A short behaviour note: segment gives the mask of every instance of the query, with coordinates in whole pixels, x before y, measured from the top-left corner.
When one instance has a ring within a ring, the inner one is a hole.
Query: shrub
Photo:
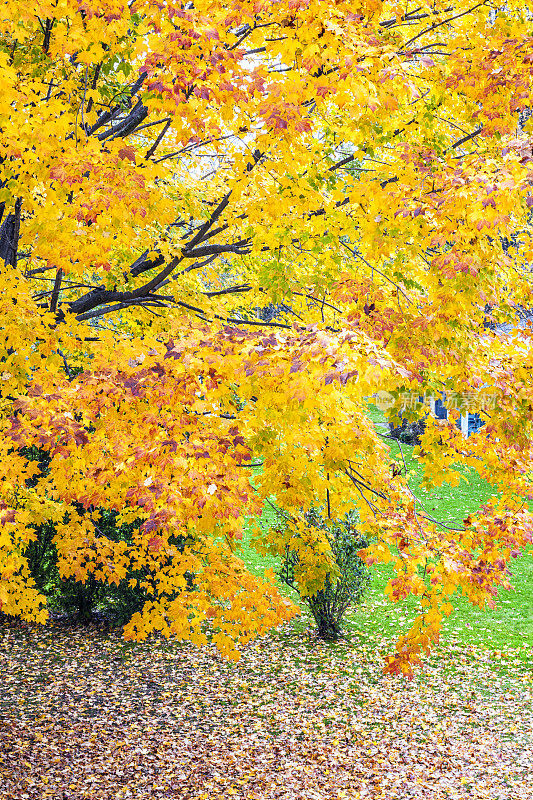
[[[395,427],[390,422],[389,424],[390,436],[404,444],[413,445],[420,445],[420,438],[426,430],[426,419],[422,418],[414,421],[408,421],[407,419],[403,419],[401,425]]]
[[[308,524],[325,531],[330,544],[335,572],[327,572],[323,588],[311,596],[306,596],[298,585],[295,575],[299,561],[298,552],[287,546],[279,575],[281,581],[298,592],[303,602],[307,604],[316,623],[318,636],[327,641],[337,641],[341,636],[341,621],[349,607],[360,602],[370,580],[370,571],[357,552],[368,546],[369,542],[357,530],[357,515],[355,511],[350,512],[341,520],[332,522],[322,515],[319,509],[312,508],[304,515]]]
[[[49,607],[77,617],[81,622],[89,622],[97,612],[117,624],[124,624],[151,599],[149,588],[150,576],[146,568],[129,569],[125,577],[116,584],[99,580],[89,572],[84,582],[71,577],[61,577],[58,566],[58,555],[55,543],[56,527],[50,520],[41,524],[32,526],[36,537],[26,545],[23,554],[27,560],[30,573],[37,587],[46,596]],[[114,542],[123,541],[131,545],[133,532],[142,524],[141,518],[124,525],[117,524],[118,511],[100,508],[100,518],[98,525],[100,535]],[[28,461],[36,461],[40,471],[26,481],[27,488],[33,488],[49,473],[51,457],[48,452],[35,446],[21,447],[19,451]],[[169,536],[169,542],[181,552],[193,539],[179,535]],[[188,590],[195,589],[195,576],[187,571],[185,575]],[[84,506],[74,501],[73,506],[79,515],[85,515]]]
[[[75,614],[80,621],[89,622],[97,610],[119,623],[123,623],[137,611],[141,610],[148,597],[146,590],[140,584],[147,577],[144,573],[130,570],[125,578],[116,585],[97,580],[90,572],[85,581],[62,577],[59,572],[57,551],[54,540],[56,532],[55,526],[50,521],[35,527],[36,538],[27,545],[24,554],[27,559],[30,573],[38,588],[46,597],[51,608],[71,614]],[[130,541],[132,533],[141,523],[140,519],[127,525],[117,525],[117,515],[115,511],[102,510],[99,526],[102,535],[113,541]],[[79,514],[83,511],[82,507],[75,503]],[[130,584],[132,579],[136,580],[135,586]]]

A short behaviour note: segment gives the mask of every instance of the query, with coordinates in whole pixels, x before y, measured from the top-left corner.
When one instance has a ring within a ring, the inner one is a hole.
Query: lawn
[[[443,635],[464,644],[484,645],[497,651],[513,648],[523,651],[533,645],[533,551],[511,563],[513,591],[502,591],[495,610],[479,609],[460,596],[454,598],[455,612],[443,622]],[[408,471],[413,473],[410,483],[412,490],[421,501],[425,510],[437,519],[447,524],[459,526],[468,514],[477,510],[493,493],[492,487],[472,471],[461,470],[466,479],[455,488],[446,484],[429,490],[420,488],[421,466],[413,456],[413,447],[402,443],[401,447]],[[392,605],[383,594],[387,582],[394,572],[388,565],[373,566],[371,585],[360,607],[347,616],[346,635],[353,633],[364,636],[371,636],[385,631],[393,638],[407,627],[414,614],[414,601]],[[245,534],[241,556],[250,570],[258,574],[269,568],[277,569],[278,564],[274,558],[259,555],[250,545],[250,524]],[[275,510],[267,503],[261,519],[263,525],[275,524],[276,519]],[[389,440],[392,458],[401,458],[399,446],[395,440]],[[373,407],[371,413],[376,424],[385,421],[382,412]],[[280,588],[295,600],[295,595],[280,584]]]

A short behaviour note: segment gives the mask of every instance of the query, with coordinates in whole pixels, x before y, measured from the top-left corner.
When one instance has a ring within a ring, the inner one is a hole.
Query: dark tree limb
[[[55,313],[57,306],[61,284],[63,276],[63,271],[61,267],[57,271],[50,302],[50,311]]]
[[[107,111],[103,112],[95,123],[86,131],[87,135],[92,135],[103,126],[114,120],[119,115],[123,109],[121,105],[117,104]],[[140,90],[146,78],[146,73],[142,73],[130,88],[128,102],[130,103],[133,98]]]
[[[202,241],[205,235],[210,229],[227,207],[228,206],[231,193],[231,192],[226,193],[212,213],[210,217],[199,230],[190,242],[188,242],[185,248],[186,252],[191,251],[196,245]]]
[[[55,19],[47,18],[44,26],[42,26],[44,35],[42,49],[45,54],[47,54],[50,46],[51,34]]]
[[[206,297],[213,297],[228,294],[240,293],[244,293],[248,292],[252,290],[252,286],[248,284],[241,284],[243,285],[238,285],[224,289],[213,291],[202,292]]]
[[[169,118],[161,131],[145,155],[145,159],[151,158],[164,137],[171,123]],[[151,123],[154,124],[159,124],[157,123]]]
[[[98,134],[97,137],[99,141],[104,141],[109,138],[125,137],[134,132],[148,116],[148,110],[141,100],[138,100],[134,107],[125,118],[119,121],[110,128]]]
[[[185,250],[182,257],[191,258],[204,258],[213,255],[220,255],[226,253],[232,253],[240,255],[247,255],[250,251],[251,239],[246,239],[238,242],[225,245],[220,245],[214,244],[203,247],[199,247],[191,251]]]
[[[460,139],[453,143],[448,149],[455,149],[463,144],[479,135],[483,131],[483,126],[479,126],[479,127],[470,133],[464,136]]]
[[[22,198],[17,198],[14,208],[14,212],[8,215],[0,227],[0,257],[5,263],[8,266],[16,267],[17,263],[17,255],[20,231],[20,221]]]
[[[465,11],[450,17],[438,23],[434,23],[429,27],[415,35],[404,44],[403,48],[404,52],[412,43],[426,34],[432,32],[436,29],[452,21],[467,15],[487,4],[485,0],[482,2],[478,3],[469,9]]]

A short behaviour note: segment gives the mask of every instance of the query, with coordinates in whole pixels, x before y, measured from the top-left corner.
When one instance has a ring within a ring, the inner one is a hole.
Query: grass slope
[[[473,606],[461,596],[453,597],[454,613],[443,623],[443,634],[465,644],[483,645],[499,651],[509,648],[524,650],[533,645],[533,554],[531,551],[511,564],[513,591],[502,591],[495,610],[483,610]],[[422,502],[426,511],[437,519],[447,524],[459,526],[468,514],[477,510],[494,493],[491,486],[479,478],[476,473],[463,470],[466,480],[454,487],[444,484],[431,490],[420,489],[421,467],[413,456],[413,447],[405,444],[401,446],[408,471],[413,473],[410,483],[412,490]],[[407,628],[414,615],[414,601],[392,605],[382,593],[393,570],[383,564],[372,568],[372,582],[361,606],[346,618],[346,635],[370,637],[386,632],[392,639]],[[279,563],[273,558],[261,556],[250,546],[249,536],[245,535],[241,556],[250,570],[259,575],[266,569],[277,569]],[[266,504],[261,520],[262,524],[275,524],[275,511]],[[392,459],[401,458],[399,446],[394,440],[389,440]],[[381,423],[386,419],[379,410],[372,406],[371,413],[374,422]],[[309,622],[305,613],[302,622],[303,628]],[[294,599],[294,595],[282,587]]]

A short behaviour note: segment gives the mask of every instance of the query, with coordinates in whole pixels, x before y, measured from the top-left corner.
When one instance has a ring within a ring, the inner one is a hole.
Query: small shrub
[[[311,596],[306,596],[298,585],[295,573],[299,560],[298,552],[287,547],[279,576],[281,581],[298,592],[303,602],[307,604],[317,625],[318,636],[327,641],[336,641],[342,636],[341,623],[348,608],[360,602],[370,581],[370,571],[357,552],[368,546],[369,541],[357,531],[357,512],[349,512],[343,520],[331,522],[321,514],[320,510],[312,508],[304,515],[308,524],[325,531],[329,541],[336,571],[327,573],[323,588]]]
[[[415,421],[410,421],[403,419],[401,425],[395,427],[389,424],[390,436],[404,444],[413,445],[420,445],[420,438],[426,430],[426,420],[423,418]]]
[[[51,609],[75,616],[81,622],[89,622],[96,616],[103,616],[114,624],[123,625],[137,612],[141,611],[145,603],[153,598],[149,591],[151,577],[146,568],[128,569],[126,576],[116,584],[98,580],[90,571],[83,582],[72,577],[65,578],[59,574],[58,555],[55,542],[56,527],[50,520],[39,525],[34,525],[35,538],[28,543],[23,553],[27,560],[30,573],[38,589],[44,594]],[[127,524],[118,524],[118,511],[100,508],[99,533],[103,538],[113,542],[123,541],[130,545],[134,532],[142,525],[142,518]],[[26,482],[29,487],[35,487],[39,480],[49,473],[50,457],[48,453],[36,447],[23,447],[19,452],[29,460],[38,462],[40,472]],[[169,542],[181,552],[192,542],[192,538],[175,535],[169,537]],[[185,576],[189,590],[195,589],[195,576],[188,572]],[[74,502],[73,506],[78,514],[83,516],[86,512],[80,503]]]
[[[47,522],[35,527],[36,538],[28,544],[24,552],[31,575],[37,587],[47,598],[49,605],[52,609],[75,615],[82,622],[89,622],[97,611],[111,618],[118,624],[122,624],[136,612],[141,610],[148,597],[146,591],[141,587],[146,575],[141,571],[129,570],[126,577],[116,585],[97,580],[90,572],[84,582],[71,577],[65,578],[59,574],[57,552],[55,541],[56,530],[53,523]],[[117,512],[101,509],[99,528],[103,536],[112,541],[121,541],[130,542],[132,533],[141,524],[141,520],[125,525],[117,525]],[[82,507],[75,503],[79,514],[83,511]],[[134,586],[129,584],[132,579],[138,580]]]

